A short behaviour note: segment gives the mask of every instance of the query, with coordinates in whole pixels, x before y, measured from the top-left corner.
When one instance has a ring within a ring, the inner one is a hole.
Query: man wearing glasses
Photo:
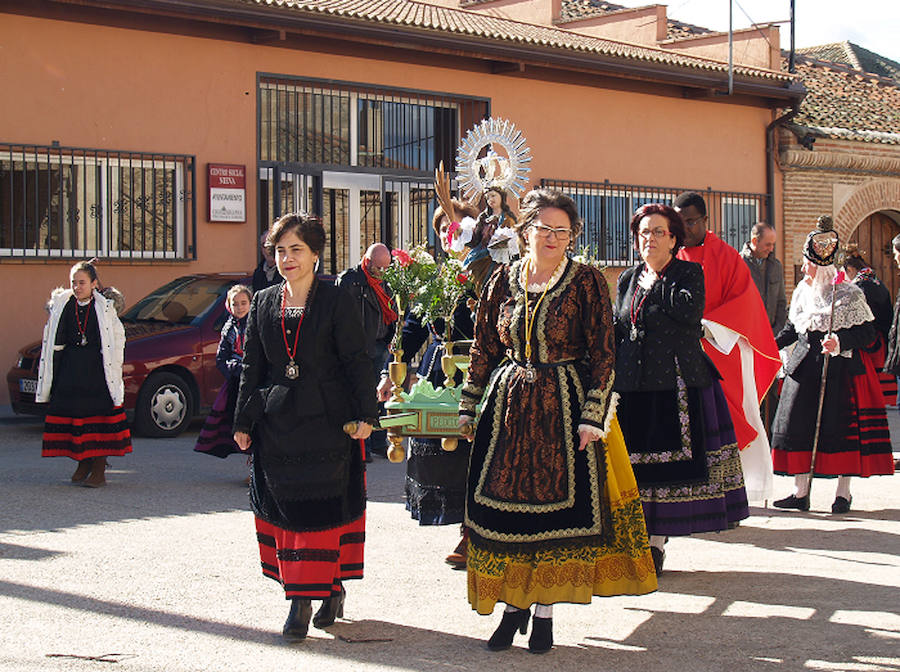
[[[703,347],[723,378],[721,382],[737,436],[748,499],[752,501],[768,500],[771,496],[773,483],[771,454],[766,432],[760,416],[759,405],[775,378],[781,363],[766,311],[748,268],[737,251],[709,230],[706,203],[698,192],[684,192],[675,199],[674,206],[684,220],[686,231],[684,247],[676,254],[677,258],[702,264],[704,272],[706,300],[703,320],[704,330]]]
[[[380,373],[388,358],[388,348],[398,316],[389,290],[383,279],[384,270],[391,264],[391,253],[384,243],[377,242],[368,247],[360,264],[339,274],[336,280],[337,286],[350,293],[356,302],[367,345],[367,351],[376,375]],[[371,463],[373,451],[382,456],[386,454],[387,439],[385,430],[374,431],[366,441],[366,461]]]

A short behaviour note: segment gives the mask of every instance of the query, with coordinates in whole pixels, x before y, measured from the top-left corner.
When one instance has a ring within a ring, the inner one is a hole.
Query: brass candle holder
[[[402,402],[403,398],[401,395],[404,390],[404,385],[407,375],[407,364],[402,361],[403,352],[401,348],[394,351],[394,357],[393,361],[389,363],[388,371],[389,377],[393,384],[391,391],[393,395],[391,401],[396,402]],[[390,462],[397,463],[402,462],[405,457],[405,450],[403,447],[403,436],[392,432],[388,432],[388,439],[391,445],[387,448],[387,457]]]

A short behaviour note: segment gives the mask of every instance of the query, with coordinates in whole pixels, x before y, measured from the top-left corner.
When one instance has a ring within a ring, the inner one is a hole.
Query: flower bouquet
[[[391,264],[385,270],[382,277],[390,289],[397,304],[399,318],[391,344],[392,353],[399,351],[401,343],[402,327],[405,313],[421,290],[436,273],[437,266],[434,259],[422,245],[413,248],[408,252],[401,249],[396,249],[391,252],[393,258]]]

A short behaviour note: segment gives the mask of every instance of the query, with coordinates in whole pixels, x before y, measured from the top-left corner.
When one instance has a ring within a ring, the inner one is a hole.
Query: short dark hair
[[[635,213],[630,222],[630,229],[633,237],[636,241],[638,237],[638,228],[642,219],[651,215],[656,214],[663,216],[668,220],[668,227],[675,240],[675,245],[672,251],[673,256],[683,245],[686,231],[684,222],[680,214],[672,207],[664,204],[656,203],[642,205]]]
[[[750,234],[750,238],[760,238],[766,230],[770,230],[775,231],[774,227],[764,222],[758,222],[751,227]]]
[[[98,275],[95,267],[90,261],[80,261],[73,265],[70,270],[70,278],[77,272],[86,272],[92,282],[98,280]]]
[[[707,209],[705,200],[698,192],[692,191],[688,191],[680,194],[675,200],[673,205],[675,208],[682,209],[691,206],[695,207],[702,216],[707,216]]]
[[[844,261],[844,267],[848,266],[857,270],[858,271],[868,267],[868,265],[863,257],[859,253],[858,251],[854,251],[847,254]]]
[[[316,216],[302,212],[285,214],[274,222],[268,233],[265,245],[272,252],[277,244],[287,232],[292,232],[306,244],[314,254],[321,256],[324,249],[326,237],[325,231],[320,219]]]
[[[547,189],[534,189],[526,194],[521,201],[520,218],[514,227],[519,237],[520,249],[526,249],[525,230],[534,223],[543,209],[553,207],[564,211],[569,218],[571,230],[569,242],[570,247],[583,230],[583,222],[578,213],[576,204],[572,198],[558,191]]]

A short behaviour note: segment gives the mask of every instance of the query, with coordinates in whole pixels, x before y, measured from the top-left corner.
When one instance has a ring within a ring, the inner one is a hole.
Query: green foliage
[[[448,340],[452,331],[453,314],[458,304],[472,286],[472,282],[469,274],[464,272],[461,262],[453,258],[447,258],[437,270],[425,283],[421,285],[413,301],[411,308],[412,312],[418,316],[423,323],[434,323],[440,318],[444,319],[446,336]]]

